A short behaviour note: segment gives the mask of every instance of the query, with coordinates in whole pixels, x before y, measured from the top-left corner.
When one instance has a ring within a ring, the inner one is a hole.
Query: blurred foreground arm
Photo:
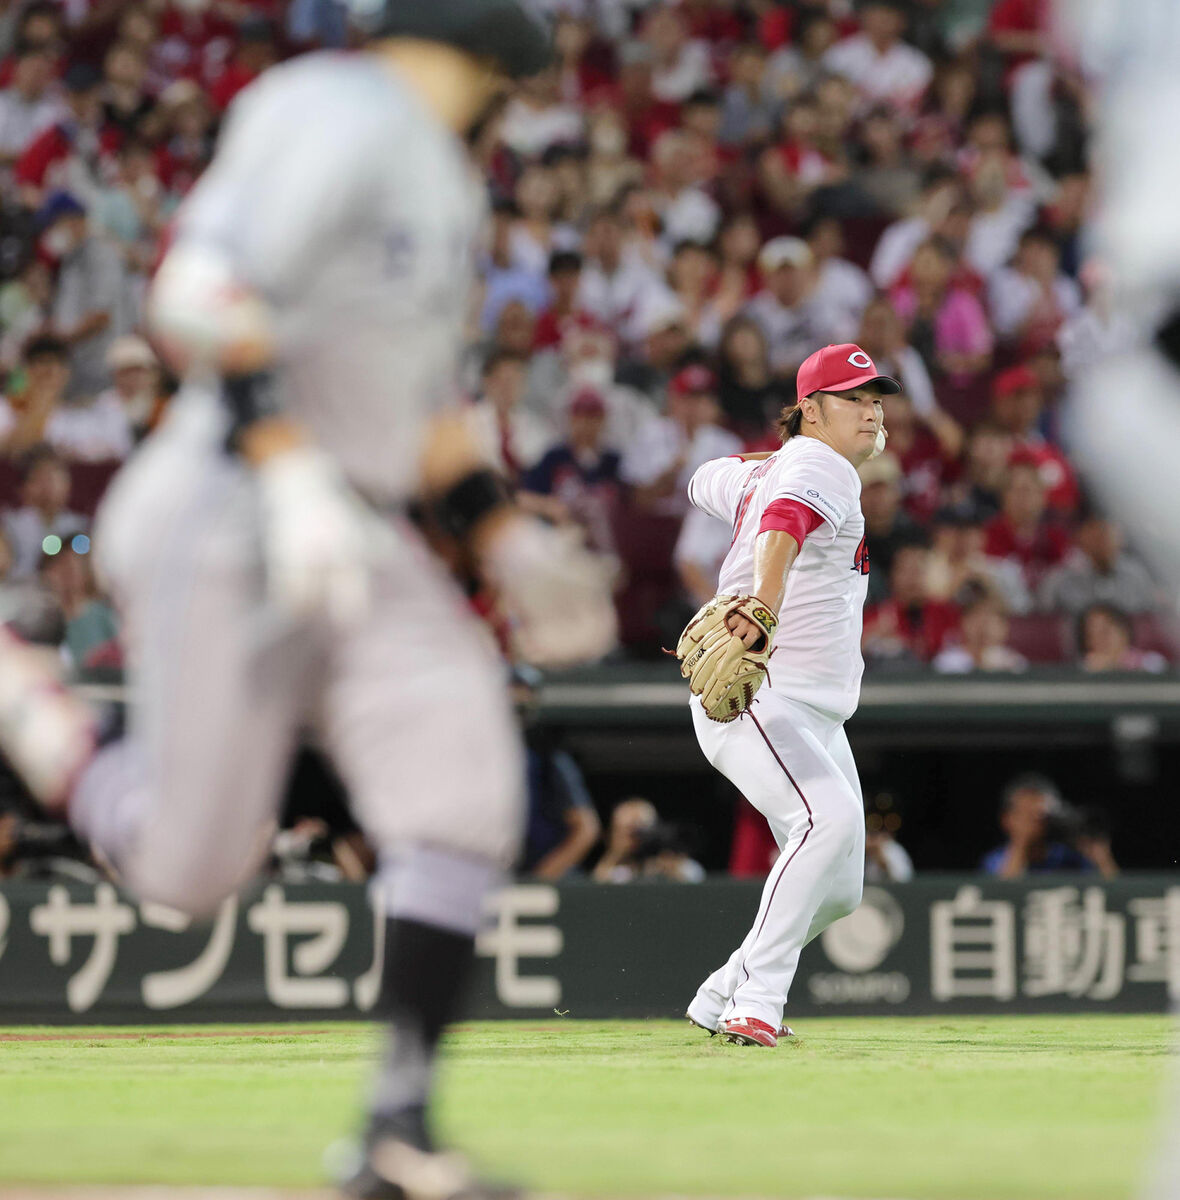
[[[616,641],[616,619],[611,594],[613,571],[602,558],[587,552],[575,530],[553,528],[525,514],[510,498],[505,483],[489,466],[465,412],[453,411],[439,414],[428,426],[421,462],[421,492],[442,530],[470,548],[486,581],[494,588],[512,624],[513,651],[525,661],[552,666],[597,660],[613,648]]]

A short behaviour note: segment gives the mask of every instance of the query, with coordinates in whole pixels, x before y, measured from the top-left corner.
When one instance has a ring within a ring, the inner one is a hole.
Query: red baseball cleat
[[[754,1045],[769,1048],[776,1048],[778,1036],[775,1027],[763,1021],[753,1018],[735,1018],[719,1021],[718,1033],[722,1034],[727,1043],[741,1045]]]

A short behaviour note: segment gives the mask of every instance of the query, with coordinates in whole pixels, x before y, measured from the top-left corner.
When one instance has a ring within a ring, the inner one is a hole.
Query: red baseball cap
[[[871,358],[856,344],[849,343],[827,346],[809,356],[800,366],[797,376],[797,397],[799,401],[816,392],[838,392],[852,389],[876,382],[883,394],[896,394],[902,391],[901,385],[893,378],[879,374]]]
[[[1041,383],[1039,378],[1030,366],[1022,364],[1007,369],[996,376],[993,385],[993,397],[998,398],[1003,398],[1017,391],[1030,390],[1041,390]]]
[[[678,396],[712,394],[717,386],[714,374],[708,367],[698,363],[684,367],[674,376],[669,385],[671,392]]]

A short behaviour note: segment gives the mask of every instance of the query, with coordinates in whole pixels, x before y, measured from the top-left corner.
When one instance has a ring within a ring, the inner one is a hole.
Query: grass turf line
[[[727,1046],[677,1022],[488,1022],[465,1024],[449,1041],[439,1090],[442,1131],[495,1173],[547,1190],[585,1196],[893,1196],[927,1200],[1125,1200],[1135,1191],[1151,1136],[1171,1030],[1164,1017],[837,1018],[802,1022],[801,1039],[772,1052]],[[257,1037],[105,1039],[97,1029],[85,1040],[0,1042],[0,1183],[131,1183],[313,1186],[321,1182],[324,1145],[351,1131],[376,1045],[370,1026],[342,1025],[326,1033]]]

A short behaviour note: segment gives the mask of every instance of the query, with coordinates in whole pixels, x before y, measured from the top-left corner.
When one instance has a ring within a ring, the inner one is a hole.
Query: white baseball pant
[[[802,948],[834,921],[852,912],[859,905],[863,886],[865,829],[861,789],[842,719],[776,692],[767,683],[745,715],[726,725],[709,720],[695,697],[691,706],[697,737],[706,758],[766,817],[781,852],[765,883],[755,921],[741,946],[704,981],[688,1009],[693,1019],[709,1029],[732,1017],[754,1018],[778,1027]]]

